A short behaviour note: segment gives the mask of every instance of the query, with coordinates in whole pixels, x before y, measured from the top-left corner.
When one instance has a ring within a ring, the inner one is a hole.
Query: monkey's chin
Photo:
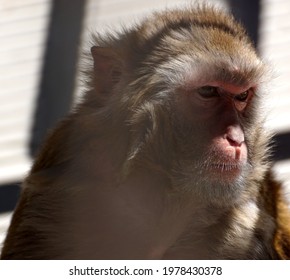
[[[231,204],[235,204],[240,198],[246,187],[247,187],[246,180],[248,172],[248,164],[236,163],[227,163],[223,164],[211,164],[202,172],[207,174],[205,178],[194,186],[202,199],[208,203],[212,203],[213,205],[225,207]]]

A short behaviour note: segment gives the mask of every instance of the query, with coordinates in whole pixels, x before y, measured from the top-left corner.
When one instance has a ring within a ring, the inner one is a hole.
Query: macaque
[[[226,13],[205,5],[196,7],[156,12],[138,25],[118,33],[94,36],[91,60],[85,73],[86,89],[83,99],[65,119],[50,133],[23,185],[22,193],[14,214],[2,251],[2,259],[290,259],[290,218],[288,205],[284,202],[282,185],[274,178],[269,158],[270,152],[271,133],[265,129],[265,114],[262,108],[269,69],[257,54],[243,27]]]

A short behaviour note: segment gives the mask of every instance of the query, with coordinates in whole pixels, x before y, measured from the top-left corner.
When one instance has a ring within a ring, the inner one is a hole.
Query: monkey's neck
[[[167,259],[234,259],[238,258],[243,259],[253,258],[249,254],[249,248],[253,248],[253,241],[255,233],[253,230],[257,222],[259,215],[259,211],[254,201],[248,201],[239,206],[223,207],[197,207],[183,204],[179,206],[179,213],[172,209],[171,212],[173,217],[168,216],[168,223],[175,219],[176,225],[172,226],[164,231],[164,235],[171,235],[166,249],[162,254],[162,258]]]

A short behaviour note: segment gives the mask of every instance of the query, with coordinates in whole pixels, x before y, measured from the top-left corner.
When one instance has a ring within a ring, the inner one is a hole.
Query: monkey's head
[[[93,82],[95,90],[89,94],[88,100],[97,99],[103,113],[118,119],[128,140],[128,150],[123,165],[123,171],[127,174],[141,168],[152,169],[169,178],[173,189],[187,191],[209,202],[225,202],[252,192],[250,181],[256,176],[262,176],[267,164],[266,158],[268,137],[263,128],[263,117],[260,112],[260,102],[263,98],[262,86],[265,67],[241,25],[236,22],[232,17],[212,8],[203,7],[196,9],[180,10],[158,13],[144,21],[141,25],[121,34],[97,40],[96,46],[92,48],[94,63],[94,71]]]

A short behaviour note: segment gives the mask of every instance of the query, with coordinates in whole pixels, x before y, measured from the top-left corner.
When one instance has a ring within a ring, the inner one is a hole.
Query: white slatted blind
[[[0,185],[11,182],[21,180],[31,165],[31,162],[28,156],[27,144],[29,137],[35,95],[37,93],[41,67],[51,3],[49,0],[0,0]],[[0,214],[0,245],[4,237],[4,234],[10,221],[11,213]]]
[[[46,35],[46,30],[50,8],[50,0],[0,0],[0,185],[7,182],[20,180],[28,169],[31,163],[27,155],[27,144],[29,137],[35,95],[37,91]]]

